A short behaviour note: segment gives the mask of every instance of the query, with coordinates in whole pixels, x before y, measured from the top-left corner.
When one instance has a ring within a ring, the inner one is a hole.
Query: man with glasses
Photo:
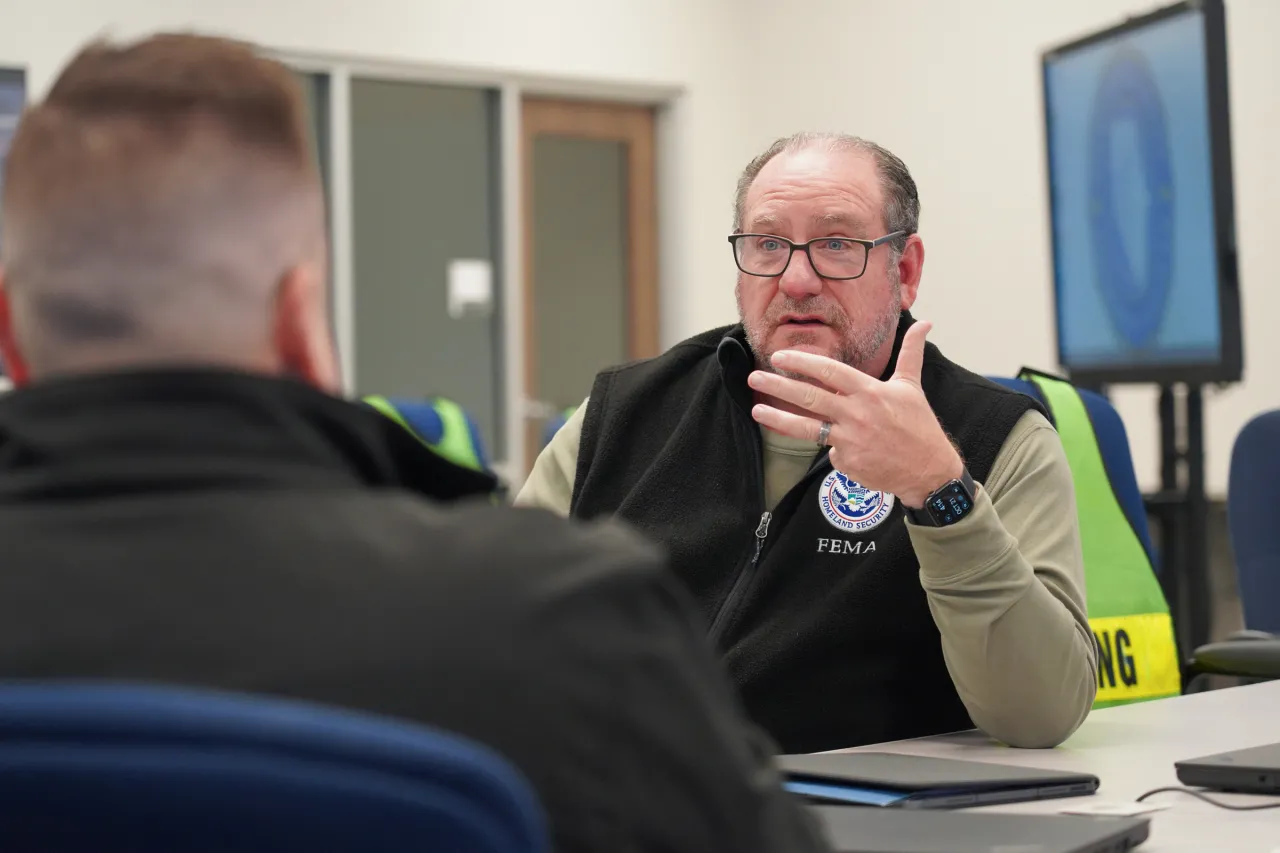
[[[925,340],[930,324],[912,319],[924,261],[916,186],[902,160],[876,144],[846,135],[802,134],[780,140],[749,164],[738,183],[732,244],[740,324],[699,335],[650,360],[601,372],[588,399],[545,449],[516,501],[580,518],[616,515],[665,546],[675,571],[700,602],[711,633],[752,714],[790,752],[817,751],[978,727],[1013,746],[1046,747],[1060,743],[1084,720],[1096,693],[1095,643],[1086,618],[1083,565],[1071,475],[1062,446],[1037,404],[957,366]]]

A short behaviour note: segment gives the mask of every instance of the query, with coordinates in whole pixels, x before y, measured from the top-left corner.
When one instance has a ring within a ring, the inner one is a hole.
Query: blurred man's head
[[[338,387],[336,360],[327,318],[325,210],[321,184],[312,160],[304,102],[291,71],[236,42],[188,35],[160,35],[123,47],[95,44],[85,49],[64,69],[43,102],[27,110],[13,140],[4,175],[0,297],[0,356],[17,384],[63,374],[170,366],[214,366],[297,377],[330,392]]]
[[[749,164],[739,180],[735,204],[734,233],[756,235],[734,239],[739,272],[736,294],[740,316],[759,367],[768,371],[772,354],[783,349],[798,349],[822,354],[876,375],[888,364],[900,312],[914,303],[923,265],[923,245],[917,231],[920,206],[915,184],[903,162],[884,148],[861,138],[840,134],[799,134],[779,140]],[[811,243],[810,252],[791,250],[787,243]],[[899,235],[870,248],[866,244],[894,234]]]

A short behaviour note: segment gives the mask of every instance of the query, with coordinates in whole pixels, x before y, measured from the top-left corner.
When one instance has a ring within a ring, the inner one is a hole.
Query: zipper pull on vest
[[[772,518],[772,513],[766,510],[762,515],[758,526],[755,532],[756,542],[756,547],[752,563],[758,562],[764,543],[768,533],[768,528]]]

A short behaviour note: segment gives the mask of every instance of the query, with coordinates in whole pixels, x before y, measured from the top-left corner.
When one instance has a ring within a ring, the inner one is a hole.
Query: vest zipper
[[[764,506],[764,476],[763,451],[759,444],[757,428],[754,420],[744,412],[745,417],[739,423],[744,426],[750,439],[746,444],[752,448],[752,471],[754,475],[754,483],[762,508],[762,512],[754,534],[754,548],[745,555],[728,594],[712,620],[709,636],[713,643],[718,643],[720,637],[749,587],[751,579],[762,554],[770,522],[773,516],[769,508]]]
[[[725,629],[728,621],[747,591],[763,552],[773,514],[766,510],[761,515],[754,536],[754,549],[750,558],[740,570],[727,596],[713,619],[709,634],[713,643],[717,643]],[[806,473],[792,490],[804,490],[814,473],[826,467],[828,463],[828,455],[824,452],[820,452]],[[757,450],[755,470],[757,474],[758,484],[762,494],[764,489],[763,476],[763,463],[760,457],[761,451]],[[787,503],[791,495],[790,491],[779,503],[779,508]]]
[[[751,558],[739,572],[730,591],[715,617],[710,630],[710,637],[717,642],[724,629],[729,617],[735,612],[748,587],[760,558],[767,536],[772,513],[766,510],[761,516],[754,534],[755,544]]]
[[[773,515],[769,511],[765,511],[762,515],[755,533],[756,541],[756,547],[754,555],[751,562],[753,566],[758,563],[763,546],[768,533],[768,528]]]

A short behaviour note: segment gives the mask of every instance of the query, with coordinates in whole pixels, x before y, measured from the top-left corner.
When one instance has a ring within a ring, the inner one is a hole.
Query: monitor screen
[[[3,169],[12,138],[16,129],[26,102],[25,83],[25,74],[21,71],[0,68],[0,193],[3,186]]]
[[[4,168],[10,144],[26,102],[25,75],[21,70],[0,69],[0,196],[3,191],[3,180]],[[5,373],[3,361],[0,361],[0,391],[5,390],[7,384],[3,377]],[[3,229],[3,219],[0,215],[0,229]]]
[[[1224,281],[1222,254],[1234,236],[1222,230],[1223,216],[1230,223],[1230,181],[1229,158],[1225,173],[1219,160],[1230,155],[1218,149],[1226,131],[1216,132],[1212,62],[1220,62],[1222,120],[1225,124],[1225,36],[1219,19],[1216,34],[1202,4],[1189,2],[1046,53],[1043,68],[1051,205],[1058,360],[1073,375],[1109,381],[1149,381],[1238,378],[1239,323],[1233,262],[1229,266],[1231,281]],[[1221,58],[1208,49],[1214,36],[1222,41]]]

